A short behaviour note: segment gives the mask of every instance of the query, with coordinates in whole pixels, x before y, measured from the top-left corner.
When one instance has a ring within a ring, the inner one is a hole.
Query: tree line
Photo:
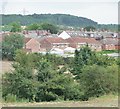
[[[34,23],[27,26],[23,29],[20,23],[18,22],[13,22],[8,25],[6,25],[3,27],[2,28],[3,31],[8,31],[16,33],[14,32],[20,32],[24,30],[44,30],[48,31],[52,34],[57,34],[58,33],[58,29],[59,29],[56,25],[49,23],[44,22],[46,23],[38,23],[40,24]]]
[[[82,17],[75,16],[71,15],[63,14],[41,14],[25,15],[26,16],[13,14],[11,15],[2,15],[3,21],[2,20],[2,25],[6,26],[10,24],[12,22],[20,22],[21,25],[26,26],[32,24],[39,24],[44,22],[52,24],[61,26],[61,25],[65,27],[65,26],[69,27],[73,27],[73,28],[75,27],[84,28],[88,26],[91,26],[96,28],[97,29],[104,30],[119,31],[119,25],[115,24],[99,24],[96,22],[90,19]],[[9,27],[6,28],[9,29]]]
[[[94,21],[93,20],[82,17],[75,16],[66,14],[38,14],[28,15],[22,16],[24,15],[19,15],[13,14],[15,15],[11,14],[13,15],[2,15],[3,20],[2,23],[4,25],[6,25],[10,23],[15,21],[16,22],[20,22],[22,26],[23,25],[29,25],[33,23],[40,23],[44,22],[51,23],[57,25],[73,26],[82,26],[95,25],[98,23]]]

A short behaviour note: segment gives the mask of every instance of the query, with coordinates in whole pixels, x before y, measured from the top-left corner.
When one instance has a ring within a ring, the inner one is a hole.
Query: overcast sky
[[[35,14],[33,13],[40,14],[45,14],[49,13],[53,14],[60,13],[65,14],[69,14],[84,17],[91,19],[99,23],[100,24],[117,24],[118,22],[118,1],[120,0],[58,0],[60,1],[56,0],[2,0],[4,1],[0,2],[0,5],[2,9],[0,9],[0,13],[9,14],[23,14],[23,11],[25,8],[26,12],[25,14]]]

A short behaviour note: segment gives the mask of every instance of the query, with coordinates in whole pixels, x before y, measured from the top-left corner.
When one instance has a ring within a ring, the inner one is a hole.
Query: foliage
[[[18,51],[15,58],[16,62],[13,65],[13,66],[15,70],[10,73],[5,73],[7,74],[3,75],[3,97],[5,97],[9,94],[13,94],[17,96],[20,100],[21,98],[25,99],[29,99],[29,101],[34,101],[34,97],[36,94],[38,82],[33,79],[35,78],[33,74],[34,73],[33,66],[29,64],[30,60],[32,65],[32,62],[30,56],[26,54],[21,52],[20,50],[19,53]],[[26,57],[28,56],[29,58]],[[25,57],[27,58],[22,58]]]
[[[104,66],[109,66],[117,64],[116,63],[116,62],[115,58],[107,56],[105,56],[101,54],[96,54],[96,60],[95,64],[97,65]]]
[[[26,29],[29,30],[38,30],[40,27],[41,26],[35,23],[34,24],[28,25]]]
[[[14,56],[15,56],[15,52],[17,49],[21,49],[23,46],[23,36],[19,34],[14,33],[14,34],[9,35],[5,36],[5,37],[2,44],[2,58],[5,59],[7,58],[9,60],[13,60]]]
[[[75,77],[80,79],[80,74],[82,73],[81,69],[86,65],[92,65],[94,64],[102,66],[107,66],[114,65],[116,64],[116,60],[114,58],[106,56],[101,55],[103,54],[98,54],[93,51],[91,51],[91,50],[86,44],[86,46],[82,48],[78,51],[77,49],[75,52],[75,56],[72,67],[70,69],[71,72],[75,75],[77,76]]]
[[[91,66],[85,66],[82,70],[83,73],[81,75],[80,83],[84,93],[84,98],[88,99],[90,97],[98,97],[104,94],[113,93],[118,92],[118,80],[117,82],[118,74],[118,66],[109,66],[106,68],[101,66],[95,65]]]
[[[2,27],[2,31],[11,31],[12,25],[8,24],[9,25],[5,25]]]
[[[12,22],[17,21],[15,22],[20,22],[21,25],[28,25],[36,23],[37,24],[44,22],[48,22],[52,24],[59,25],[60,27],[63,26],[65,26],[61,28],[63,28],[66,29],[64,27],[67,26],[70,27],[68,26],[72,27],[70,26],[77,28],[75,27],[83,28],[88,26],[92,26],[96,28],[96,29],[105,30],[117,31],[117,33],[120,29],[119,27],[120,27],[119,25],[115,24],[98,24],[98,23],[94,21],[83,17],[79,17],[71,15],[65,14],[41,14],[25,15],[26,16],[21,15],[17,15],[13,14],[15,15],[2,15],[2,25],[7,25],[11,23]]]
[[[104,54],[113,53],[119,53],[119,50],[103,50],[97,53],[101,53]]]
[[[80,99],[81,97],[80,87],[79,87],[78,83],[76,83],[71,75],[68,75],[64,74],[64,70],[61,70],[61,74],[57,69],[54,68],[53,64],[51,64],[51,61],[49,61],[44,58],[39,58],[39,55],[37,54],[27,54],[21,50],[20,50],[16,52],[15,62],[14,62],[13,66],[15,70],[11,72],[7,73],[3,75],[3,94],[3,98],[6,98],[9,94],[16,95],[17,98],[20,99],[27,99],[30,101],[35,101],[37,102],[42,101],[46,101],[63,100],[73,100]]]
[[[46,30],[53,34],[57,34],[58,30],[58,26],[57,28],[55,25],[48,23],[43,23],[41,24],[32,24],[27,26],[26,29],[29,30]]]
[[[76,50],[75,52],[75,56],[74,60],[73,67],[71,70],[74,75],[76,75],[82,72],[81,71],[81,70],[84,65],[86,65],[93,64],[95,59],[95,53],[92,51],[91,50],[88,46],[87,44],[85,47],[84,45],[84,47],[79,50],[81,51]]]
[[[119,56],[116,60],[117,65],[119,65],[120,67],[120,58]]]
[[[52,54],[46,53],[45,58],[46,60],[52,64],[53,64],[54,68],[56,68],[60,65],[64,65],[65,63],[63,57],[55,55],[56,54]]]
[[[12,24],[11,22],[11,27],[12,25],[10,32],[20,32],[21,31],[21,27],[20,23],[14,22]]]
[[[22,26],[23,25],[29,25],[34,23],[38,24],[43,22],[47,22],[48,24],[48,22],[56,25],[75,26],[79,26],[84,27],[90,25],[97,25],[97,22],[95,22],[89,19],[81,17],[73,16],[74,15],[60,14],[39,14],[27,15],[23,16],[21,15],[17,15],[13,14],[15,15],[2,15],[3,20],[2,23],[4,25],[8,24],[15,21],[18,22],[20,22]]]
[[[58,29],[55,25],[48,23],[45,23],[41,24],[42,29],[45,30],[50,31],[50,33],[55,34],[57,34],[58,30]]]
[[[36,99],[39,101],[47,101],[56,100],[61,98],[65,100],[67,99],[71,99],[71,100],[80,98],[80,94],[79,91],[80,91],[77,85],[74,81],[71,76],[66,75],[62,73],[60,74],[54,70],[53,69],[50,63],[45,60],[41,62],[40,61],[38,69],[38,73],[37,78],[38,76],[38,82],[39,80],[41,84],[39,90],[38,95],[40,96]],[[71,94],[72,92],[72,96]]]
[[[86,31],[95,31],[96,28],[92,26],[88,26],[84,28]]]
[[[21,50],[17,50],[15,53],[15,61],[13,65],[14,70],[3,75],[2,87],[3,93],[2,95],[4,99],[8,101],[17,99],[17,101],[21,101],[21,99],[26,100],[38,102],[45,101],[71,100],[87,100],[91,97],[98,97],[105,94],[110,93],[117,93],[118,89],[118,80],[117,82],[118,74],[118,70],[119,62],[112,58],[107,57],[100,54],[97,54],[93,51],[87,46],[84,47],[80,49],[80,51],[76,50],[75,53],[75,57],[73,58],[65,58],[50,54],[47,53],[46,55],[35,53],[28,53],[28,55],[25,51]],[[63,73],[69,70],[75,75],[72,75],[71,73],[67,74]],[[76,78],[73,77],[75,76]]]
[[[16,100],[16,95],[10,94],[8,94],[5,99],[6,99],[6,102],[16,102],[17,98]]]
[[[15,68],[17,64],[18,66],[18,62],[20,66],[24,68],[25,67],[26,69],[26,67],[30,68],[34,68],[35,64],[34,66],[35,55],[33,54],[31,54],[27,55],[25,51],[21,50],[16,50],[14,60],[15,58],[15,63],[13,65],[14,69]],[[22,58],[21,59],[21,57],[22,57]]]

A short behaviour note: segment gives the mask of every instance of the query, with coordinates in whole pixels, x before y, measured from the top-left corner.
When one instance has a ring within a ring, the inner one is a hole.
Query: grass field
[[[3,106],[7,106],[12,107],[16,106],[19,107],[118,107],[118,96],[116,95],[105,95],[107,96],[103,96],[99,98],[93,98],[88,101],[68,101],[64,102],[66,101],[56,102],[48,102],[32,103],[3,103]]]
[[[97,53],[100,53],[104,54],[115,53],[119,53],[120,51],[120,50],[104,50]]]

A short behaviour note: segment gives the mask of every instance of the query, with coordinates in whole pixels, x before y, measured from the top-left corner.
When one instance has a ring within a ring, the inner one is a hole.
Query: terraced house
[[[105,50],[120,50],[120,39],[116,38],[106,38],[100,41],[102,44],[102,49]]]
[[[102,49],[102,44],[98,41],[97,41],[93,38],[86,38],[76,37],[72,37],[65,40],[69,43],[69,46],[77,49],[81,48],[81,47],[86,45],[87,43],[89,47],[93,50],[97,51],[101,51]]]
[[[39,41],[41,45],[41,48],[45,48],[47,52],[48,51],[49,51],[53,48],[65,49],[66,48],[69,46],[69,43],[65,40],[63,38],[57,37],[46,37],[44,38]]]

